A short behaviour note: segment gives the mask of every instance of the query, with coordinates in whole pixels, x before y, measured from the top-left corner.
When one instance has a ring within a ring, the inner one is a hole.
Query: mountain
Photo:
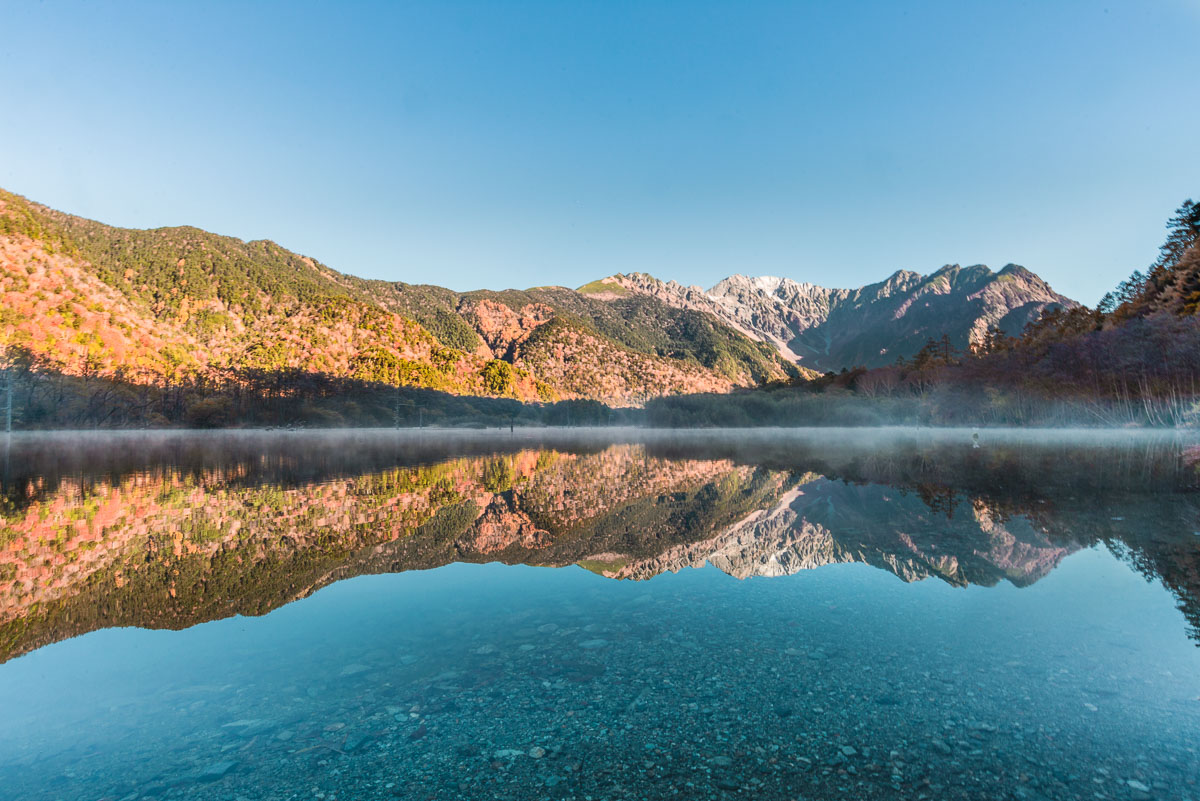
[[[1188,199],[1167,223],[1168,234],[1147,274],[1138,269],[1092,309],[1077,305],[1045,303],[1038,318],[1013,337],[989,329],[969,352],[950,339],[922,347],[912,358],[890,365],[827,374],[801,385],[750,393],[655,399],[645,407],[650,424],[675,426],[850,425],[1166,426],[1195,428],[1200,419],[1200,206]],[[891,296],[875,305],[896,308],[892,330],[898,347],[881,344],[892,352],[904,343],[901,322],[912,317],[922,319],[931,309],[943,307],[942,320],[967,324],[972,309],[952,306],[956,290],[991,311],[971,324],[976,333],[989,318],[1008,328],[1007,320],[1027,315],[1045,301],[1051,290],[1027,272],[1011,266],[994,275],[985,268],[948,268],[929,278],[900,275],[868,294]],[[637,279],[662,295],[717,306],[724,297],[761,299],[765,294],[795,308],[787,283],[773,279],[731,281],[709,293],[687,292]],[[851,352],[855,361],[866,352],[863,334],[847,341],[828,336],[829,352]],[[808,328],[791,346],[813,333],[835,330],[839,312],[831,307],[823,323]],[[911,285],[919,289],[915,302],[903,296]],[[816,303],[817,318],[826,312]],[[942,294],[928,290],[938,284]]]
[[[362,282],[363,287],[385,308],[418,321],[442,341],[507,361],[556,387],[562,397],[580,397],[619,402],[638,402],[657,396],[697,391],[703,385],[716,392],[783,379],[796,371],[776,353],[704,311],[671,306],[651,297],[633,296],[609,303],[563,287],[457,293],[438,287],[398,283]]]
[[[653,298],[675,308],[707,312],[748,337],[772,346],[787,360],[820,372],[860,366],[880,367],[914,355],[930,340],[948,335],[953,346],[961,350],[980,342],[992,326],[1016,335],[1049,308],[1074,307],[1079,304],[1053,291],[1045,281],[1022,267],[1010,265],[995,273],[987,267],[948,265],[927,276],[900,270],[884,281],[855,289],[833,289],[780,277],[731,275],[708,290],[659,280],[641,273],[615,275],[582,287],[581,292],[616,303],[632,295]]]
[[[519,291],[458,293],[438,287],[362,280],[265,240],[248,242],[188,227],[141,230],[118,228],[65,214],[0,189],[0,347],[19,352],[40,368],[73,377],[118,379],[136,385],[217,387],[247,383],[250,374],[274,376],[280,394],[306,373],[453,393],[536,400],[587,398],[625,406],[670,393],[719,392],[784,378],[796,371],[774,352],[708,314],[639,296],[613,304],[558,286]]]
[[[958,348],[980,340],[991,325],[1016,332],[1048,308],[1075,305],[1023,268],[947,267],[929,276],[900,271],[884,282],[854,290],[828,289],[783,278],[731,276],[707,291],[639,274],[618,275],[574,289],[552,286],[518,290],[458,292],[432,285],[359,279],[266,240],[247,242],[186,226],[145,230],[118,228],[59,212],[0,189],[0,353],[43,382],[18,397],[18,421],[29,424],[163,424],[222,425],[246,418],[247,403],[295,398],[287,419],[312,424],[392,420],[391,387],[419,388],[457,396],[477,396],[525,401],[596,400],[615,406],[640,406],[662,396],[727,392],[853,366],[888,364],[918,351],[929,339],[947,335]],[[397,398],[395,404],[428,406],[428,399]],[[47,375],[67,377],[75,384],[47,384]],[[333,405],[332,397],[362,401]],[[132,388],[158,388],[156,397]],[[108,417],[116,403],[125,413]]]

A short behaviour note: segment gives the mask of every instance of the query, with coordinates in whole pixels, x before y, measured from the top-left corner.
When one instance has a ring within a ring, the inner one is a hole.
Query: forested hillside
[[[0,345],[6,360],[26,373],[61,376],[56,389],[27,381],[27,417],[63,424],[59,408],[68,398],[92,408],[113,403],[112,387],[158,387],[161,395],[135,401],[158,409],[133,416],[149,424],[186,418],[188,406],[222,396],[216,419],[243,414],[238,403],[247,396],[274,399],[398,387],[426,389],[448,394],[546,402],[584,398],[624,407],[669,393],[719,391],[785,378],[796,371],[770,350],[703,313],[671,308],[651,299],[638,299],[619,308],[558,287],[520,291],[456,293],[436,287],[360,280],[268,241],[246,242],[188,227],[137,230],[117,228],[55,211],[0,189]],[[76,422],[98,422],[91,408]],[[323,412],[307,422],[335,422]],[[208,402],[197,415],[213,419]]]

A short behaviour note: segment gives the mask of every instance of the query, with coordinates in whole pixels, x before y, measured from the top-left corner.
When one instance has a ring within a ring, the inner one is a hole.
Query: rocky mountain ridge
[[[617,274],[580,288],[598,298],[613,300],[632,294],[649,296],[671,307],[706,312],[749,337],[774,347],[784,359],[821,372],[858,366],[879,367],[913,355],[929,340],[949,336],[952,345],[961,351],[981,341],[990,327],[1017,334],[1049,308],[1078,306],[1075,302],[1054,291],[1041,277],[1012,263],[996,273],[982,265],[967,267],[948,265],[927,276],[901,269],[883,281],[854,289],[829,288],[784,277],[732,275],[707,290],[670,281],[665,282],[643,273]]]

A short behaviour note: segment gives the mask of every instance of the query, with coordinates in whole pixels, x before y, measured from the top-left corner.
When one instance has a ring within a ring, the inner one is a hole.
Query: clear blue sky
[[[582,283],[613,272],[638,270],[706,287],[729,273],[774,274],[840,287],[871,283],[902,267],[928,273],[945,263],[1025,264],[1069,295],[1089,303],[1156,254],[1165,219],[1183,198],[1200,196],[1200,104],[1195,79],[1200,0],[937,2],[600,2],[366,3],[73,2],[1,0],[0,186],[58,208],[125,227],[190,224],[247,239],[269,238],[351,274],[464,288]]]

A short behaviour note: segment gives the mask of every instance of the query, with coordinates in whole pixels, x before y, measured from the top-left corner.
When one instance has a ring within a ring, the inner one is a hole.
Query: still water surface
[[[983,433],[976,448],[969,432],[708,432],[696,435],[619,432],[487,435],[394,433],[17,437],[6,454],[0,566],[0,797],[16,799],[444,799],[797,798],[1200,799],[1200,495],[1190,442],[1173,436]]]

